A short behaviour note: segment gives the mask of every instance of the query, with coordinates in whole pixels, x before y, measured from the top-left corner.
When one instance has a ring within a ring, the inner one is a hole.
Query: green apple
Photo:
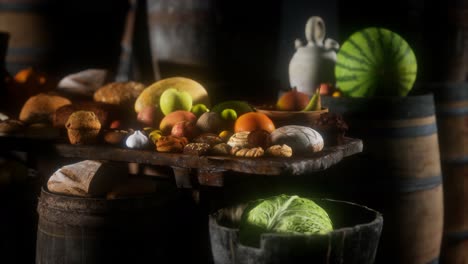
[[[191,94],[186,91],[180,91],[174,88],[169,88],[162,93],[160,99],[160,108],[164,115],[166,115],[177,110],[191,111],[193,100]]]
[[[221,112],[221,116],[224,120],[233,121],[237,119],[237,114],[235,110],[230,108],[226,108]]]
[[[198,117],[200,117],[203,113],[208,112],[210,111],[205,104],[200,103],[198,104],[193,105],[190,111],[196,115]]]

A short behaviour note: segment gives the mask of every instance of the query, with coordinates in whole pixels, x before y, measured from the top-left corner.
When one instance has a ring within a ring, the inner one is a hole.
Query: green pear
[[[316,111],[321,110],[321,103],[320,88],[318,88],[311,98],[309,102],[305,108],[301,111]]]
[[[174,88],[169,88],[162,93],[160,99],[160,108],[164,115],[166,115],[172,112],[179,110],[190,111],[192,107],[193,100],[191,94],[186,91],[180,91]]]

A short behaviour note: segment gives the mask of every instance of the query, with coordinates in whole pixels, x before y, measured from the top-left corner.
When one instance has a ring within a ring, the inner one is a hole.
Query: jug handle
[[[313,16],[308,19],[308,20],[306,24],[305,31],[305,35],[308,42],[307,46],[323,46],[323,44],[325,37],[326,32],[325,25],[325,24],[322,18],[318,16]]]

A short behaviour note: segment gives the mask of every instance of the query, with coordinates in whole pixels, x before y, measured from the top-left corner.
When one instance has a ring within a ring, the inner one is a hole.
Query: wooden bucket
[[[425,84],[422,88],[432,91],[435,97],[441,156],[444,181],[444,206],[445,210],[444,225],[444,241],[442,255],[443,263],[468,263],[468,212],[467,208],[468,202],[468,83],[442,83],[438,84]]]
[[[378,246],[383,223],[382,215],[374,210],[352,203],[323,199],[313,200],[328,212],[334,226],[334,231],[326,235],[298,235],[276,234],[263,234],[261,238],[261,247],[257,248],[244,245],[239,240],[239,221],[245,206],[241,205],[220,209],[210,216],[209,223],[211,246],[215,264],[231,264],[254,263],[258,264],[277,263],[318,263],[343,264],[350,263],[369,264],[374,263],[375,253]]]
[[[405,263],[424,264],[437,262],[440,252],[443,224],[443,199],[441,170],[434,103],[432,94],[425,95],[402,97],[353,98],[338,98],[326,97],[322,98],[322,104],[332,112],[342,113],[350,128],[349,135],[363,139],[364,147],[363,153],[344,161],[329,172],[331,181],[337,174],[341,180],[333,180],[338,185],[343,185],[347,191],[352,200],[371,207],[383,213],[385,220],[381,243],[376,259],[376,263]]]
[[[89,198],[75,197],[51,193],[43,186],[38,206],[39,220],[37,231],[36,256],[36,263],[45,263],[49,264],[58,263],[148,263],[152,261],[166,263],[172,259],[171,253],[176,244],[172,236],[177,237],[178,231],[175,227],[174,222],[178,222],[171,210],[178,208],[174,203],[174,195],[169,192],[146,196],[124,198],[109,200],[102,198]]]

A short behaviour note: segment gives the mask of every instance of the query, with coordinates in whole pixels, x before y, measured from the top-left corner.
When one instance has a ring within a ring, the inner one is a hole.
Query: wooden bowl
[[[319,119],[321,114],[328,112],[328,108],[322,108],[322,110],[314,111],[285,111],[275,110],[271,107],[255,107],[255,110],[268,116],[274,123],[276,127],[279,127],[287,125],[299,125],[303,126],[312,127],[315,121]]]

